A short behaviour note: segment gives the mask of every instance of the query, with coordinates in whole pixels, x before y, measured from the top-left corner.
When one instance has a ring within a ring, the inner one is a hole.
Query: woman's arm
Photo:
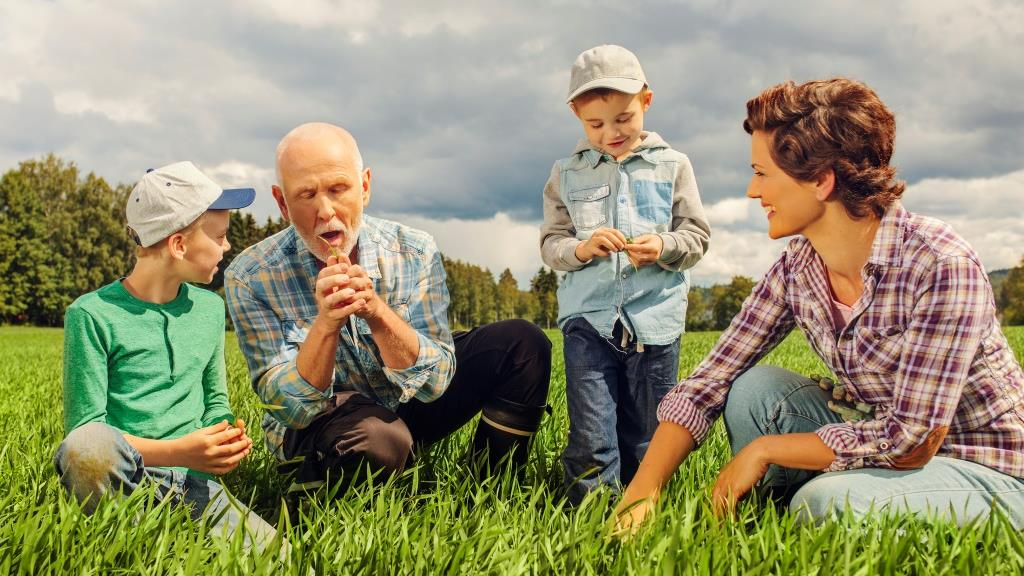
[[[821,470],[829,466],[835,458],[835,454],[820,438],[815,432],[765,436],[759,437],[745,447],[721,470],[712,491],[712,504],[717,514],[731,512],[737,500],[745,495],[764,477],[769,465],[773,464],[786,468],[809,470]]]
[[[634,531],[643,521],[659,497],[661,490],[696,445],[693,437],[687,429],[671,422],[663,422],[658,425],[647,452],[634,478],[630,483],[615,511],[616,531]]]

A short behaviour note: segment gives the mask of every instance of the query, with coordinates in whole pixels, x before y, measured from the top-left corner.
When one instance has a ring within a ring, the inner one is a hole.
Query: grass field
[[[966,528],[907,517],[854,520],[847,518],[817,526],[796,526],[788,516],[746,501],[736,521],[719,523],[710,515],[706,494],[729,451],[719,424],[706,445],[689,459],[668,489],[655,521],[634,540],[622,543],[604,538],[604,527],[612,501],[606,494],[588,499],[580,509],[566,511],[560,499],[558,455],[565,441],[567,427],[560,334],[550,332],[556,350],[551,395],[554,415],[544,421],[522,486],[507,477],[483,486],[469,479],[460,463],[471,425],[422,455],[417,466],[389,483],[358,486],[339,499],[310,503],[288,514],[281,506],[282,482],[263,446],[259,426],[250,429],[258,448],[224,483],[277,526],[293,547],[283,562],[273,548],[262,556],[240,552],[239,543],[213,540],[179,508],[147,504],[145,493],[103,507],[88,518],[62,493],[51,458],[62,437],[61,394],[61,331],[52,329],[0,328],[0,487],[0,573],[230,574],[243,573],[304,574],[310,565],[319,573],[526,574],[708,573],[715,574],[1024,574],[1024,539],[999,518]],[[233,334],[227,336],[229,389],[236,414],[255,424],[260,417]],[[805,373],[824,369],[799,335],[792,336],[765,361]],[[684,336],[680,374],[688,373],[710,348],[718,334],[700,333]],[[1024,327],[1007,330],[1019,359],[1024,351]]]

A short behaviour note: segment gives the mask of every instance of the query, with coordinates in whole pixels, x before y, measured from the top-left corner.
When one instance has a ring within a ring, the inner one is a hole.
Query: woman
[[[753,174],[747,193],[765,208],[771,238],[795,236],[701,364],[662,400],[658,412],[660,423],[638,473],[626,490],[618,510],[620,528],[636,527],[650,510],[661,488],[690,452],[705,439],[714,420],[723,413],[734,458],[721,470],[711,496],[717,514],[729,512],[755,485],[775,496],[792,494],[791,511],[817,519],[848,507],[856,514],[878,509],[947,515],[962,523],[988,514],[996,501],[1019,530],[1024,524],[1024,375],[998,325],[990,284],[978,256],[958,234],[940,221],[908,213],[898,201],[905,187],[889,164],[895,136],[894,117],[873,91],[862,83],[839,78],[796,85],[791,82],[773,87],[747,103]],[[797,325],[857,406],[871,416],[843,421],[853,413],[829,403],[833,396],[810,379],[776,367],[754,366]]]

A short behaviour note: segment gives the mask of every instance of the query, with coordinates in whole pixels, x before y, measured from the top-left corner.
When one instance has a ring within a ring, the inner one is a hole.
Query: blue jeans
[[[676,384],[680,349],[679,340],[665,346],[645,345],[641,353],[634,342],[621,346],[621,325],[617,324],[612,340],[604,338],[582,316],[568,319],[563,326],[567,405],[570,423],[568,443],[563,456],[569,503],[578,504],[588,492],[600,486],[607,486],[617,490],[632,479],[647,449],[657,424],[656,410],[661,399]]]
[[[105,494],[130,493],[145,482],[154,482],[161,497],[170,498],[189,506],[192,519],[214,518],[212,533],[228,538],[238,528],[244,528],[246,545],[262,548],[275,536],[275,530],[247,507],[227,493],[219,483],[199,476],[169,469],[144,466],[141,454],[126,441],[121,432],[104,423],[92,422],[74,429],[62,442],[55,455],[55,465],[62,484],[80,503],[88,515],[94,511],[99,500]]]
[[[820,521],[848,509],[857,517],[871,512],[928,514],[962,523],[988,517],[993,507],[1000,507],[1017,530],[1024,528],[1024,481],[979,464],[955,458],[935,456],[921,469],[905,470],[870,468],[824,473],[770,466],[760,488],[771,488],[774,493],[795,493],[789,505],[792,513],[802,520]],[[788,370],[770,366],[756,366],[737,378],[730,388],[723,415],[733,455],[756,438],[766,435],[813,432],[826,423],[842,422],[841,417],[827,408],[827,401],[832,397],[811,380]]]

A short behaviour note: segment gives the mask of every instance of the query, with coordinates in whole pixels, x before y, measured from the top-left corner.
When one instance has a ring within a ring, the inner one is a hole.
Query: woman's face
[[[808,230],[812,230],[826,211],[819,184],[796,180],[784,172],[775,163],[770,154],[770,133],[762,131],[754,131],[751,138],[751,166],[754,172],[747,190],[747,197],[759,199],[768,220],[768,235],[774,239],[800,234],[807,235]]]

